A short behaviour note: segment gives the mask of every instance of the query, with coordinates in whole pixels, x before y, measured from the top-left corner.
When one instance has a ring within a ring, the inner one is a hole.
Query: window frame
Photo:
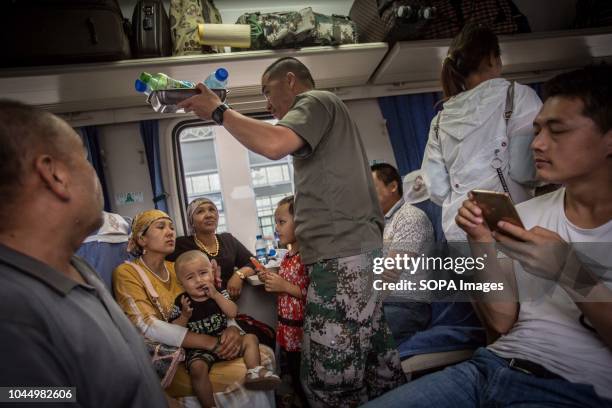
[[[219,126],[213,120],[193,119],[186,119],[179,122],[174,126],[171,133],[172,141],[172,150],[174,161],[173,165],[175,173],[175,181],[177,188],[177,194],[179,202],[179,212],[184,233],[186,235],[188,230],[187,225],[187,188],[185,178],[185,172],[181,150],[180,133],[184,130],[191,127],[214,126]],[[247,113],[245,116],[259,120],[270,120],[274,119],[270,113],[266,112]],[[222,183],[220,183],[222,200],[225,202],[225,197]],[[216,143],[212,143],[215,149],[215,158],[217,162],[218,169],[218,157],[216,149]],[[228,224],[228,218],[226,213],[225,217],[226,227]],[[253,189],[252,177],[250,177],[249,182]],[[175,224],[178,224],[177,220],[174,220]],[[214,135],[211,140],[215,140]],[[294,174],[291,171],[291,176]]]
[[[256,191],[267,188],[273,188],[289,184],[291,188],[291,193],[286,195],[295,195],[294,173],[293,162],[294,161],[292,156],[288,155],[279,160],[272,160],[268,159],[268,162],[252,164],[250,154],[247,153],[247,159],[249,168],[250,178],[249,183],[254,195],[254,202],[257,220],[256,224],[263,234],[266,235],[263,229],[265,228],[260,221],[262,217],[269,217],[268,215],[260,216],[259,213],[259,208],[256,199],[264,197],[270,198],[273,195],[258,196]],[[288,181],[268,183],[263,185],[256,186],[254,182],[253,171],[262,168],[281,167],[283,166],[287,166],[288,172]],[[260,118],[260,120],[274,120],[273,116],[268,118]],[[274,208],[272,205],[272,218],[274,218]],[[272,222],[272,229],[274,232],[274,219]]]

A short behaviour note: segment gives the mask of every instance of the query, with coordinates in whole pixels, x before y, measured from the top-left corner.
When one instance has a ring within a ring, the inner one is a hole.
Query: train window
[[[266,237],[274,236],[274,211],[279,201],[294,192],[293,177],[293,166],[291,155],[279,160],[270,160],[263,156],[247,150],[241,145],[222,127],[196,120],[179,123],[174,130],[177,153],[177,181],[181,186],[185,203],[182,209],[185,220],[185,209],[189,202],[195,198],[205,196],[214,201],[220,209],[219,233],[226,231],[240,237],[254,237],[258,226]],[[268,115],[257,115],[253,117],[272,124],[277,122]]]
[[[206,197],[210,199],[217,205],[219,212],[218,232],[223,232],[227,230],[221,184],[220,180],[215,147],[215,126],[191,126],[181,128],[179,132],[179,143],[182,162],[183,175],[186,199],[185,206],[195,198]]]
[[[255,153],[249,151],[248,155],[251,172],[251,180],[255,196],[255,200],[257,212],[258,222],[264,236],[272,236],[274,233],[274,211],[278,202],[286,196],[293,194],[294,189],[293,182],[293,167],[290,155],[280,160],[273,161]]]

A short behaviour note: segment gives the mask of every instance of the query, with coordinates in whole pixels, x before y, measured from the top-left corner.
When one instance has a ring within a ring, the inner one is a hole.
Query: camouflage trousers
[[[359,255],[323,261],[307,266],[310,279],[306,306],[302,355],[301,378],[311,407],[352,407],[360,405],[404,383],[405,379],[393,338],[383,315],[381,298],[372,287],[372,274],[373,257],[382,255],[380,250]]]

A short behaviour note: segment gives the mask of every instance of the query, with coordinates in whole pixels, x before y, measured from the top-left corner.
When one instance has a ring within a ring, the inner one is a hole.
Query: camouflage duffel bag
[[[250,50],[289,48],[320,45],[336,45],[357,43],[356,26],[349,17],[334,15],[329,16],[313,12],[311,6],[296,12],[283,12],[262,14],[258,12],[242,14],[235,24],[251,24],[251,45]]]
[[[199,44],[198,28],[198,24],[209,23],[222,23],[221,16],[215,5],[213,0],[171,0],[170,5],[170,27],[173,46],[173,55],[186,55],[223,52],[223,47],[217,47]]]

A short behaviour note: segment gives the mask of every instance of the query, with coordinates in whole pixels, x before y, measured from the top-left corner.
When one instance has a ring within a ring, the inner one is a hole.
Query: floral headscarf
[[[138,244],[138,237],[142,236],[153,222],[163,218],[171,220],[170,216],[161,210],[153,209],[154,210],[149,210],[139,213],[134,219],[132,223],[132,229],[128,245],[128,252],[135,256],[141,256],[143,248]]]
[[[198,207],[204,204],[211,204],[218,210],[214,202],[208,198],[202,197],[203,198],[198,198],[192,201],[189,205],[187,209],[188,235],[195,235],[195,230],[193,217]]]

